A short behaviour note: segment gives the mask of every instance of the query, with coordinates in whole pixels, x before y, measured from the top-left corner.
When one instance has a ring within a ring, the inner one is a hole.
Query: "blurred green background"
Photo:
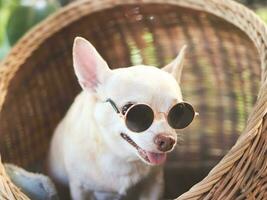
[[[0,0],[0,61],[6,55],[11,47],[33,26],[57,10],[61,7],[75,0]],[[267,22],[267,0],[240,0],[238,1],[248,6],[254,10],[261,18]]]

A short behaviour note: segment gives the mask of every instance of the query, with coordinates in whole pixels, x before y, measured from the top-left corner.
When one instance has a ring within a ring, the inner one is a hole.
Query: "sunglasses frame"
[[[178,104],[182,104],[184,103],[190,105],[193,111],[194,115],[191,121],[188,125],[183,128],[177,128],[177,130],[179,129],[183,129],[187,127],[194,119],[197,114],[198,116],[198,113],[196,113],[193,107],[190,103],[184,102],[184,101],[173,104],[174,105],[170,107],[167,112],[155,112],[155,111],[149,104],[141,103],[134,104],[130,106],[127,110],[125,114],[122,114],[121,112],[115,103],[112,99],[108,98],[105,102],[109,102],[117,114],[119,114],[120,117],[123,118],[124,122],[125,123],[127,128],[132,131],[127,125],[126,120],[128,112],[134,107],[138,105],[143,105],[147,106],[152,110],[153,114],[153,120],[149,127],[148,128],[143,131],[145,131],[146,130],[151,126],[158,115],[155,113],[163,114],[166,120],[170,127],[172,127],[174,129],[170,124],[168,120],[168,116],[172,108]],[[142,131],[138,132],[135,133],[139,133],[144,132]],[[135,132],[134,130],[133,132]]]

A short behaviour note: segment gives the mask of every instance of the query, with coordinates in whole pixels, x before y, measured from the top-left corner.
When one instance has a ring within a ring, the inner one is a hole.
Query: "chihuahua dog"
[[[182,72],[185,49],[184,46],[176,59],[162,69],[151,66],[141,65],[111,70],[93,46],[85,39],[78,37],[74,40],[73,53],[74,71],[83,90],[77,97],[64,118],[57,127],[53,136],[50,148],[48,163],[50,174],[55,181],[70,186],[71,198],[75,200],[96,199],[145,199],[154,200],[162,198],[163,182],[162,164],[166,161],[167,154],[173,150],[177,142],[176,129],[184,128],[192,122],[195,113],[191,105],[183,101],[179,84]]]

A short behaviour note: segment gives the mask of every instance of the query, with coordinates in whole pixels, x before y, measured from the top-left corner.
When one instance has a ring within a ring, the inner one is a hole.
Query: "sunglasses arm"
[[[108,102],[109,102],[115,111],[116,113],[120,114],[120,112],[114,101],[109,98],[105,101]]]

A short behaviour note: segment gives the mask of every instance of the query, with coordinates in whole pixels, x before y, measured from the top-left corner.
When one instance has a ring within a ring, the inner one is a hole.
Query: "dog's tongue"
[[[147,152],[147,156],[150,162],[153,164],[159,165],[164,163],[166,160],[166,153],[159,153]]]

